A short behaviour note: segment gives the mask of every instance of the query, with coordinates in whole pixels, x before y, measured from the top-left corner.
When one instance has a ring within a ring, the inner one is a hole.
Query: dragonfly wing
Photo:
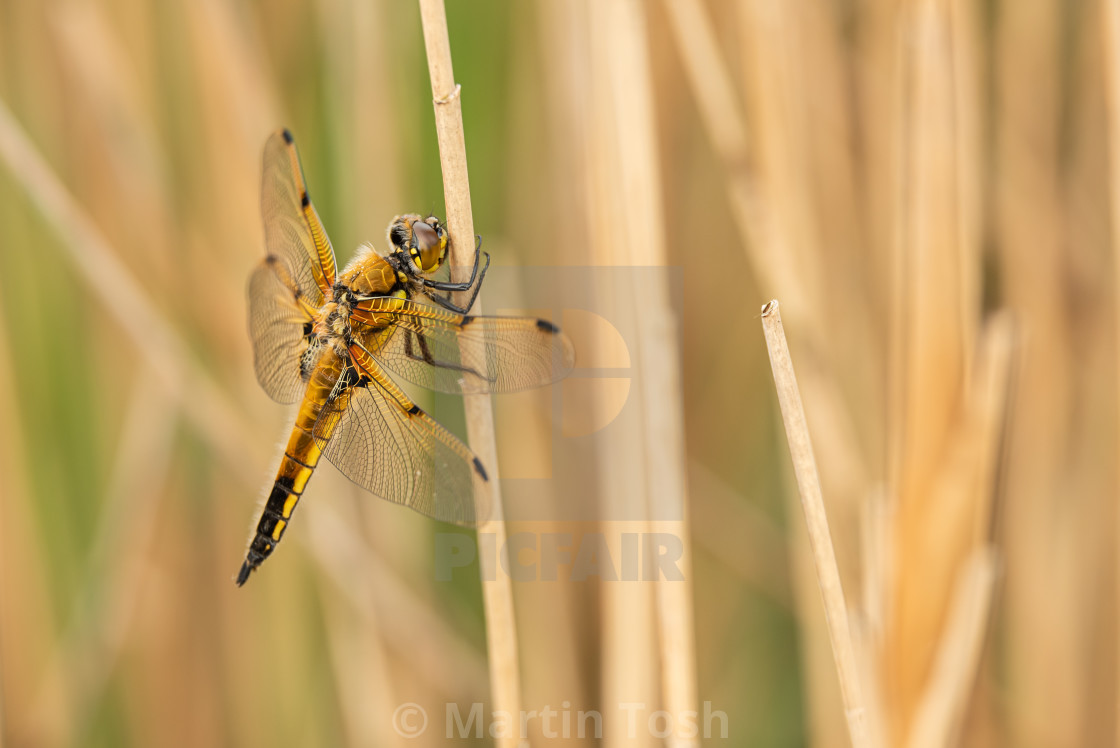
[[[294,141],[287,129],[271,134],[264,148],[262,172],[262,217],[265,229],[266,248],[269,255],[280,258],[285,264],[299,291],[314,307],[320,306],[335,281],[336,270],[333,248],[309,197]]]
[[[249,284],[249,325],[253,351],[255,371],[259,382],[269,396],[280,403],[291,403],[299,400],[305,387],[306,376],[314,362],[315,345],[310,310],[300,303],[300,295],[284,264],[274,257],[268,257],[252,273]]]
[[[426,388],[451,393],[515,392],[556,382],[570,372],[574,364],[574,352],[570,340],[555,326],[545,320],[519,317],[464,316],[406,299],[391,297],[379,297],[361,302],[351,319],[373,326],[363,341],[368,352],[386,369],[408,381]]]
[[[467,446],[417,406],[371,361],[355,361],[361,381],[345,388],[324,407],[315,429],[315,438],[325,445],[322,452],[341,472],[360,486],[386,500],[407,506],[437,520],[470,526],[479,524],[489,518],[491,502],[489,482],[483,467]]]

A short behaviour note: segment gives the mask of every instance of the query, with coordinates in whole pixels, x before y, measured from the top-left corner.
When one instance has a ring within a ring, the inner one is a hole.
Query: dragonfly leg
[[[462,306],[458,305],[451,301],[449,293],[446,297],[438,294],[430,293],[426,295],[441,306],[449,310],[458,314],[467,314],[474,304],[489,266],[490,262],[490,256],[486,252],[486,263],[477,274],[477,281],[475,282],[471,291],[469,300]],[[425,284],[429,288],[436,288],[436,287]]]
[[[484,381],[494,382],[493,378],[485,377],[474,368],[451,362],[439,361],[433,357],[425,337],[414,330],[407,330],[405,341],[405,354],[415,360],[422,361],[432,366],[468,373]],[[414,352],[412,343],[414,335],[418,344],[419,350],[419,356]]]

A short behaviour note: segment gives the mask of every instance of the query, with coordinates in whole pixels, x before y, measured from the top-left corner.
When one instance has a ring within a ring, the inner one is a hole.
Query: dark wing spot
[[[480,476],[484,481],[488,481],[488,476],[481,462],[477,456],[473,458],[473,465],[475,469]]]
[[[536,322],[538,328],[545,332],[552,334],[555,334],[559,332],[559,328],[547,320],[539,319]]]
[[[419,407],[415,404],[413,404],[411,408],[406,412],[411,415],[415,415],[419,413],[420,411]]]
[[[282,131],[282,136],[287,144],[291,144],[295,141],[290,131],[286,127]]]
[[[301,207],[307,208],[310,204],[310,200],[307,191],[304,191],[301,196]]]

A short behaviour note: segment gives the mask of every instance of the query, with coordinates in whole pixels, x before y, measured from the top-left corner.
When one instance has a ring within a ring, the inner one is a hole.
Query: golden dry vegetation
[[[602,713],[602,745],[661,745],[653,710],[724,712],[729,738],[707,744],[848,746],[837,675],[760,323],[759,306],[777,297],[799,382],[848,608],[868,746],[1095,746],[1116,744],[1118,729],[1118,322],[1120,222],[1120,1],[837,0],[823,3],[752,0],[447,0],[452,55],[461,94],[475,228],[495,261],[484,309],[554,315],[576,342],[578,372],[555,389],[493,398],[511,565],[494,553],[494,527],[480,539],[365,495],[330,469],[319,470],[284,544],[243,590],[231,583],[291,415],[257,388],[246,326],[245,280],[264,252],[258,205],[260,146],[282,124],[294,131],[317,206],[343,262],[361,241],[378,243],[394,213],[446,209],[420,10],[415,2],[0,0],[0,713],[0,745],[444,745],[446,704],[536,711],[526,730],[533,745],[575,744],[577,710]],[[633,553],[641,533],[669,539],[684,581],[643,581]],[[408,739],[397,708],[412,702],[428,712],[428,731]],[[429,402],[452,429],[467,434],[459,401],[439,396]],[[539,713],[547,706],[570,717],[571,737],[551,737]],[[480,562],[449,569],[449,547],[480,554]],[[622,704],[642,702],[632,738]],[[500,616],[503,590],[512,590],[513,618]]]

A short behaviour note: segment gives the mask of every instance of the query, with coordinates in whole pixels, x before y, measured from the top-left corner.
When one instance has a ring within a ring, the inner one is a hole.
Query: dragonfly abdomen
[[[312,378],[302,402],[271,490],[237,579],[237,585],[243,585],[250,575],[272,552],[282,537],[296,506],[322,455],[322,446],[313,435],[324,405],[331,392],[330,378]]]
[[[309,435],[303,432],[297,427],[293,432],[288,449],[282,457],[279,470],[259,521],[245,560],[237,579],[238,586],[244,584],[251,572],[270,555],[281,538],[300,498],[318,462],[321,452]],[[291,454],[293,442],[302,442],[305,438],[310,444],[311,450],[298,455]]]

